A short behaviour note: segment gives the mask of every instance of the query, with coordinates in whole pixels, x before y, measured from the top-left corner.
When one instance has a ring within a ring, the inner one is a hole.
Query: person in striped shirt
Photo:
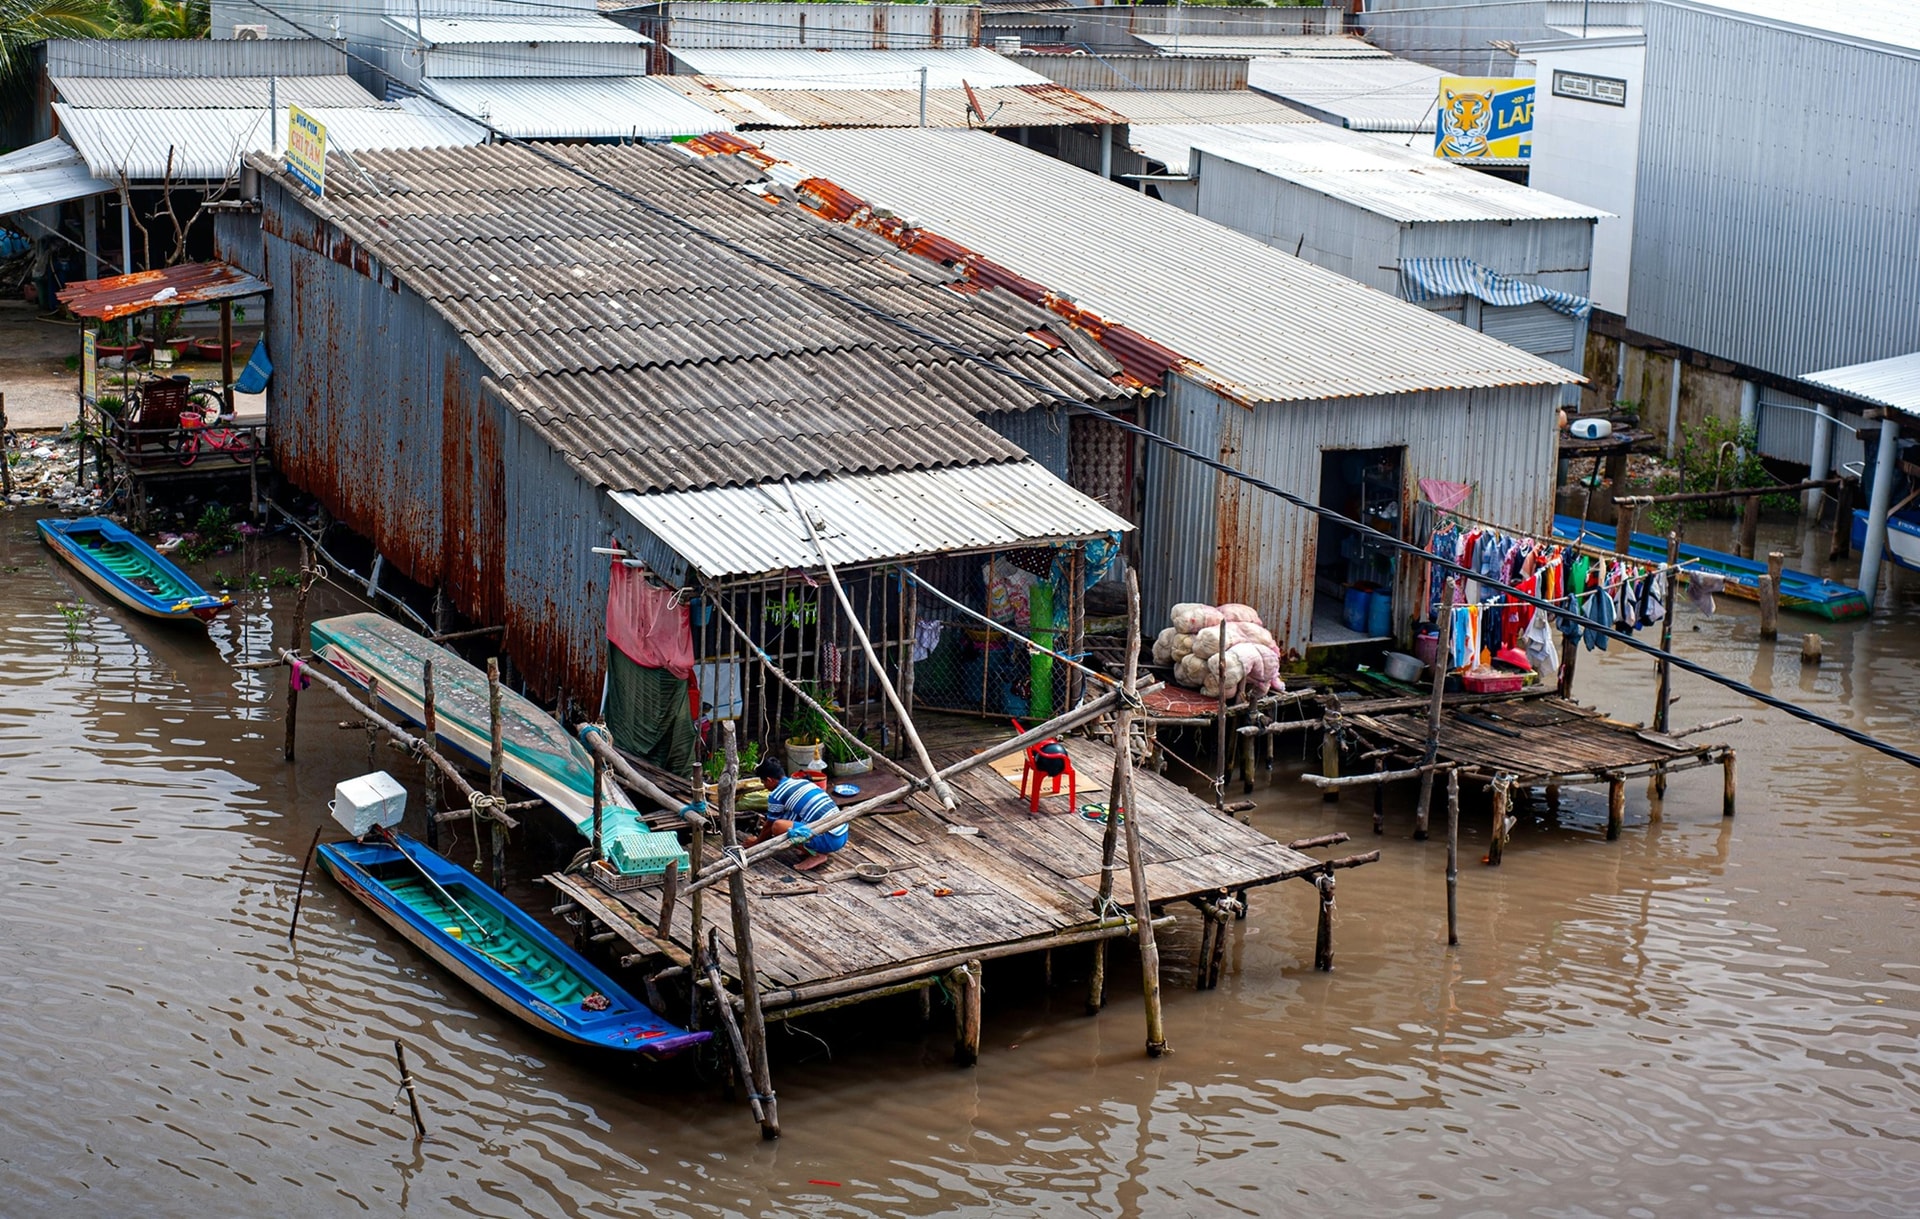
[[[754,772],[769,794],[765,828],[754,840],[755,844],[781,835],[799,845],[807,856],[793,866],[800,871],[811,870],[825,864],[828,856],[844,847],[848,840],[848,829],[843,826],[816,834],[811,826],[837,811],[837,806],[827,792],[809,781],[788,776],[777,760],[765,759]]]

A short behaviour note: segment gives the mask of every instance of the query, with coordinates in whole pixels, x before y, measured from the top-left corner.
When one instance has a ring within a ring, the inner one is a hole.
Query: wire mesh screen
[[[990,716],[1043,720],[1067,706],[1069,669],[922,589],[915,598],[914,685],[916,705]],[[1072,608],[1068,581],[1053,579],[1057,565],[1064,571],[1065,550],[1033,548],[938,561],[919,568],[919,578],[943,594],[1042,646],[1065,652]]]

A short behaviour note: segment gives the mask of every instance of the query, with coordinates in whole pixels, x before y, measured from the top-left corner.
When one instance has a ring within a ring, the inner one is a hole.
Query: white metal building
[[[1135,378],[1162,391],[1148,407],[1148,423],[1158,432],[1387,529],[1404,528],[1424,478],[1472,483],[1474,514],[1536,532],[1549,524],[1554,483],[1555,411],[1563,387],[1577,379],[1567,370],[1177,208],[982,132],[907,130],[761,132],[801,205],[935,255],[972,279],[1027,291],[1098,339]],[[1142,452],[1145,480],[1142,567],[1148,613],[1161,620],[1176,601],[1202,599],[1250,602],[1291,650],[1359,637],[1339,623],[1338,592],[1360,572],[1397,590],[1400,628],[1413,608],[1411,575],[1310,514],[1155,447]]]
[[[1323,124],[1238,126],[1174,125],[1133,129],[1129,142],[1191,179],[1190,210],[1368,286],[1422,304],[1425,308],[1580,373],[1583,366],[1593,225],[1603,214],[1593,208],[1438,160],[1431,155]],[[1160,182],[1163,197],[1175,198],[1168,183]],[[1577,387],[1568,386],[1568,401],[1577,401]]]

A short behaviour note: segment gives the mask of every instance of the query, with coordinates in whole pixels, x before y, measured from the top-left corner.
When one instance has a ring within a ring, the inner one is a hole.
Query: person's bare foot
[[[809,871],[822,866],[828,861],[828,855],[812,855],[793,865],[795,871]]]

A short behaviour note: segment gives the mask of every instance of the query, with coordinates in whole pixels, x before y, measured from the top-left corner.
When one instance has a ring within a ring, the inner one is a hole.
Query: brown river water
[[[1502,868],[1484,868],[1485,806],[1470,801],[1463,819],[1460,947],[1445,945],[1443,841],[1416,842],[1404,792],[1376,841],[1365,796],[1328,806],[1285,765],[1259,793],[1255,823],[1282,840],[1343,828],[1384,860],[1339,876],[1335,973],[1312,970],[1314,892],[1299,882],[1255,893],[1217,991],[1191,990],[1197,924],[1187,917],[1165,938],[1169,1058],[1145,1058],[1137,968],[1121,968],[1102,1016],[1082,1016],[1084,958],[1061,952],[1053,990],[1024,962],[988,969],[984,1051],[977,1069],[951,1066],[951,1024],[902,999],[773,1037],[785,1138],[769,1145],[698,1062],[650,1071],[572,1054],[497,1014],[320,878],[309,888],[296,947],[285,936],[302,856],[336,780],[366,769],[364,735],[337,731],[329,695],[303,711],[300,761],[280,761],[283,674],[234,671],[287,627],[289,592],[255,594],[206,637],[136,621],[80,588],[16,512],[0,523],[0,1215],[1393,1215],[1920,1215],[1920,851],[1913,771],[1695,679],[1678,677],[1677,726],[1738,714],[1740,814],[1722,819],[1718,770],[1675,776],[1659,824],[1635,785],[1621,841],[1606,843],[1604,792],[1569,792],[1558,817],[1528,809]],[[1761,645],[1751,605],[1679,620],[1684,654],[1910,748],[1920,744],[1920,582],[1905,579],[1871,627],[1783,617],[1785,631],[1823,630],[1827,663],[1803,672],[1794,644]],[[1632,719],[1649,713],[1651,662],[1618,651],[1582,655],[1576,695]],[[415,1144],[392,1060],[396,1037],[408,1044],[432,1136]],[[548,905],[517,842],[514,895],[536,910]],[[253,543],[258,568],[292,563],[283,544]],[[323,587],[317,615],[355,606]]]

